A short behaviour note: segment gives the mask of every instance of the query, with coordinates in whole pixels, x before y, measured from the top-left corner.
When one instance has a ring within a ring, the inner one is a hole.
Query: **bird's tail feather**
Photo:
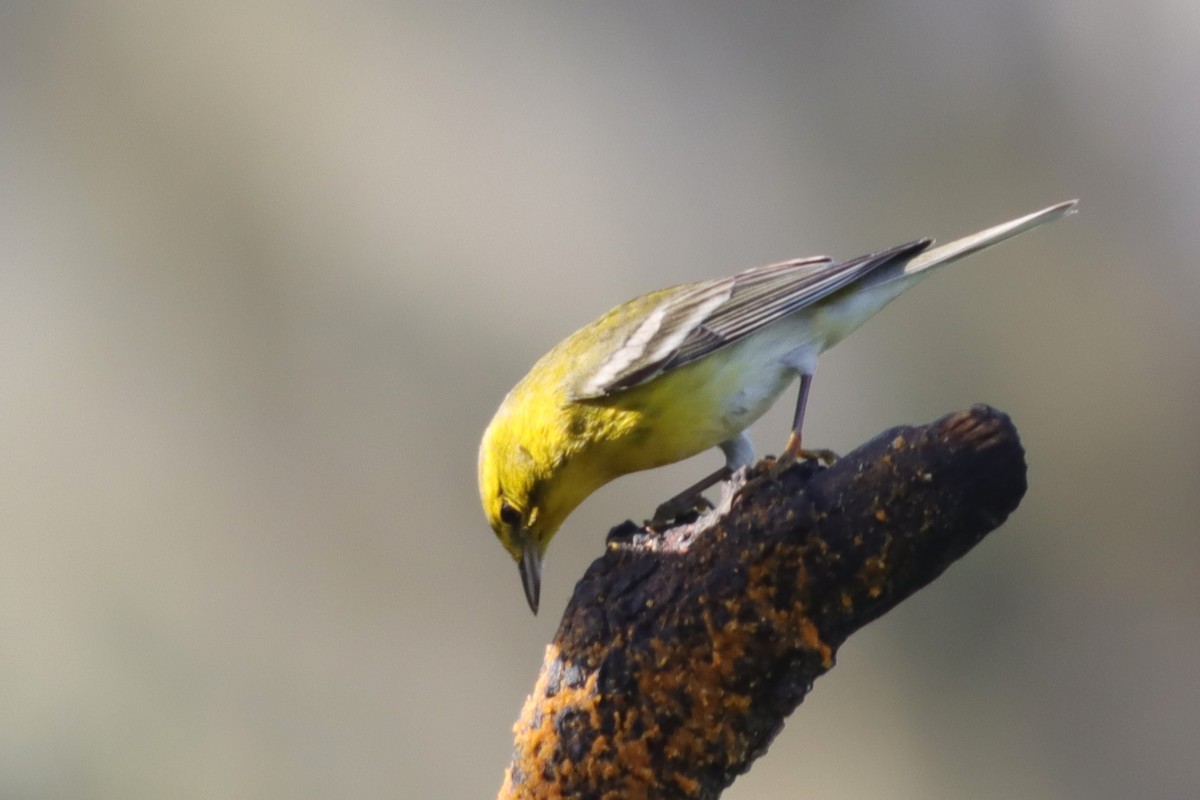
[[[1061,218],[1075,212],[1078,200],[1071,200],[984,230],[943,245],[934,247],[918,255],[906,264],[902,272],[894,277],[911,277],[936,267],[951,263],[971,254],[1041,225]]]

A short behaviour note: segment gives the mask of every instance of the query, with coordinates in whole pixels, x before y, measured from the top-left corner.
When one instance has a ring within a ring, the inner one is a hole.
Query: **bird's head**
[[[478,476],[483,510],[497,538],[518,565],[523,587],[531,609],[536,613],[539,601],[542,561],[549,543],[571,511],[597,487],[578,468],[583,460],[570,457],[571,448],[560,434],[561,426],[536,419],[502,406],[484,434],[479,453]]]

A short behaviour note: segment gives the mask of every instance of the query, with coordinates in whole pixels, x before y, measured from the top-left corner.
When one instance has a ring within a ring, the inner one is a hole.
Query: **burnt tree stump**
[[[780,469],[768,458],[739,476],[723,507],[661,532],[628,523],[610,533],[607,549],[578,583],[517,726],[514,754],[500,798],[715,798],[765,750],[818,677],[833,667],[838,647],[853,633],[929,583],[1006,519],[1026,490],[1024,451],[1009,417],[987,406],[976,406],[923,426],[892,428],[826,468],[805,460]]]

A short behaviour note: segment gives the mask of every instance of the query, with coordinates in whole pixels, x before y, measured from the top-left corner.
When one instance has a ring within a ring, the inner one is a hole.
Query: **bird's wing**
[[[579,399],[600,397],[644,383],[666,371],[697,360],[831,294],[894,260],[910,258],[929,246],[932,240],[920,240],[885,251],[834,264],[828,257],[811,257],[755,268],[721,280],[698,284],[668,298],[640,323],[575,396]]]

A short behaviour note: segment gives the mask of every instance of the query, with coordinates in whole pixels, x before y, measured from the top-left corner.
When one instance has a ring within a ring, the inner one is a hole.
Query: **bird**
[[[546,547],[572,511],[593,492],[616,477],[680,461],[716,446],[726,458],[723,466],[660,507],[656,520],[691,504],[700,493],[753,461],[755,452],[746,431],[798,377],[799,387],[792,427],[780,461],[810,456],[801,449],[801,430],[818,357],[935,269],[1076,211],[1077,201],[1072,199],[937,247],[927,238],[842,262],[823,256],[795,259],[743,271],[728,277],[685,284],[654,291],[623,303],[564,339],[543,356],[505,397],[481,438],[477,475],[484,513],[496,537],[517,564],[528,605],[537,614]]]

